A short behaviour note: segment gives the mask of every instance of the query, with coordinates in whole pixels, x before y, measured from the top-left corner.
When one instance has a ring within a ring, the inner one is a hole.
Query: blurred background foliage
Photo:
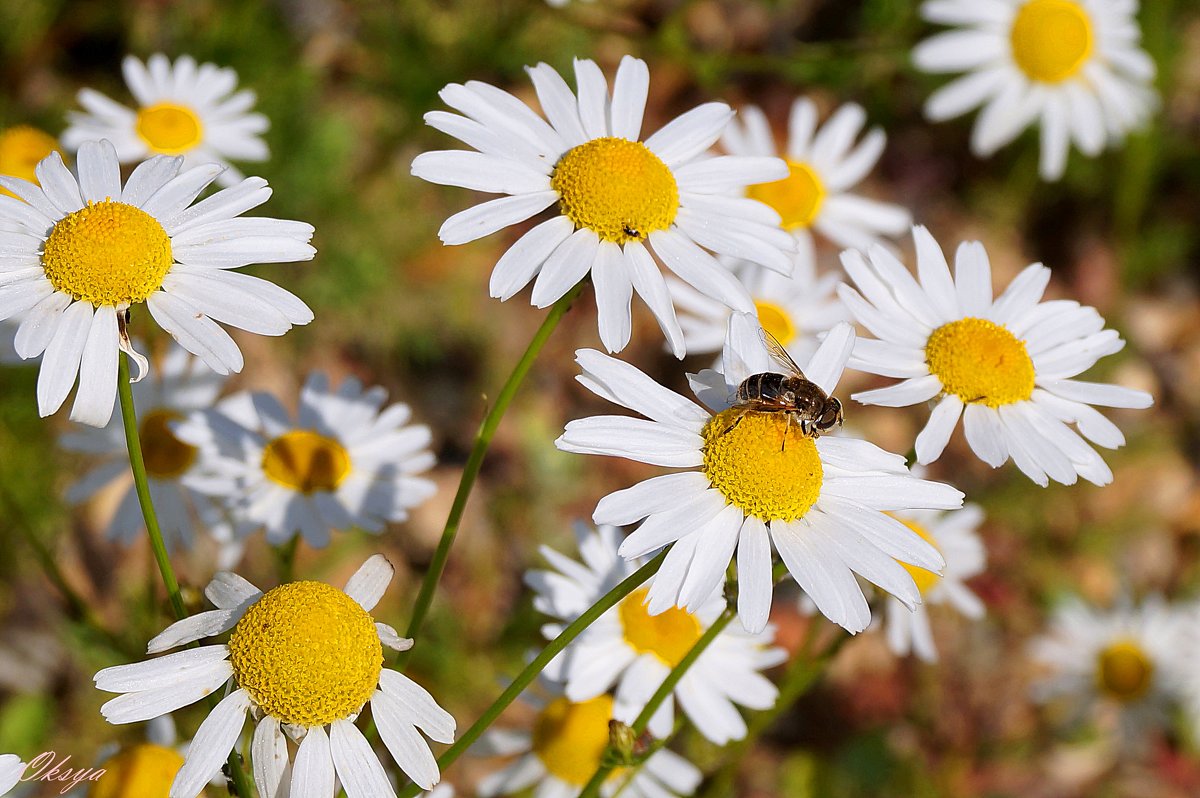
[[[378,614],[399,628],[436,540],[479,417],[541,319],[523,294],[503,305],[487,298],[487,274],[516,231],[448,249],[435,236],[440,222],[477,199],[411,178],[408,164],[420,151],[458,146],[421,122],[445,83],[482,79],[535,102],[523,67],[543,60],[568,73],[573,56],[596,58],[609,72],[625,52],[648,59],[652,78],[647,130],[710,98],[762,105],[781,131],[791,99],[808,93],[827,111],[844,101],[860,102],[890,140],[866,193],[905,203],[948,249],[966,237],[986,242],[1000,283],[1035,259],[1055,269],[1050,293],[1094,304],[1131,344],[1092,375],[1153,391],[1158,403],[1149,413],[1114,412],[1131,444],[1111,456],[1115,485],[1036,488],[1010,467],[993,472],[967,455],[958,438],[930,476],[951,480],[987,509],[988,571],[972,583],[990,612],[978,625],[938,615],[934,624],[944,662],[934,667],[893,659],[877,634],[847,644],[822,684],[776,724],[743,763],[736,783],[743,796],[1180,796],[1200,793],[1200,754],[1182,729],[1147,740],[1135,756],[1117,756],[1101,726],[1076,727],[1029,704],[1024,641],[1041,630],[1052,602],[1073,592],[1105,605],[1124,592],[1193,598],[1199,585],[1200,307],[1196,296],[1200,244],[1200,6],[1188,0],[1146,0],[1140,15],[1146,47],[1158,64],[1162,112],[1121,150],[1089,162],[1074,153],[1065,180],[1049,186],[1036,179],[1036,140],[1030,133],[986,162],[968,154],[970,118],[933,126],[921,119],[921,103],[941,81],[915,72],[907,53],[929,31],[911,0],[600,0],[554,9],[537,0],[0,0],[0,125],[31,123],[57,134],[83,85],[129,103],[119,68],[123,55],[184,54],[234,67],[270,121],[271,162],[249,169],[268,178],[276,194],[258,213],[312,222],[319,254],[313,263],[255,269],[306,299],[318,319],[278,340],[237,334],[248,364],[230,386],[276,391],[288,404],[311,367],[384,385],[435,430],[438,498],[380,538],[343,533],[326,552],[300,551],[297,574],[340,583],[371,551],[387,552],[401,574]],[[36,419],[33,367],[7,367],[0,380],[0,750],[67,752],[85,766],[106,741],[138,739],[141,730],[104,725],[90,675],[101,666],[132,660],[168,617],[146,546],[123,550],[102,538],[112,501],[72,510],[59,499],[88,463],[54,447],[66,418]],[[563,455],[551,445],[566,420],[608,410],[574,383],[573,349],[597,345],[593,302],[585,295],[546,348],[493,446],[412,669],[466,727],[538,641],[539,620],[520,584],[540,542],[570,549],[569,520],[589,516],[598,497],[651,472],[643,466]],[[623,356],[675,388],[702,359],[674,362],[644,308],[636,307],[634,345]],[[849,407],[847,419],[870,439],[892,450],[907,450],[925,413]],[[211,550],[179,557],[193,608],[213,569]],[[239,571],[262,586],[275,583],[272,556],[258,535]],[[795,645],[806,624],[783,591],[774,613],[785,645]],[[74,607],[38,567],[39,550],[55,561],[84,604]],[[683,749],[710,773],[724,757],[696,735],[684,735]],[[465,785],[490,766],[467,758],[447,776]],[[178,718],[185,739],[203,716],[186,710]],[[161,345],[153,325],[135,319],[135,331]],[[93,614],[111,635],[90,631],[83,616]]]

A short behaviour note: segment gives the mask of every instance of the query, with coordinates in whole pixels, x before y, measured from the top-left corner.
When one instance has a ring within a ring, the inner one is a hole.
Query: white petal
[[[537,307],[543,308],[553,304],[584,278],[594,263],[600,240],[594,232],[586,228],[581,228],[560,244],[544,263],[533,288],[530,301]]]
[[[200,647],[133,664],[106,668],[96,673],[94,679],[96,689],[108,692],[134,692],[155,690],[177,686],[194,680],[197,673],[220,670],[220,664],[228,659],[228,650],[222,645]],[[226,663],[226,675],[233,673]]]
[[[624,267],[624,256],[619,245],[609,241],[600,241],[590,272],[596,297],[599,336],[608,352],[621,352],[628,343],[631,335],[631,305],[633,286]]]
[[[260,798],[287,798],[288,786],[286,776],[288,764],[288,751],[286,739],[280,729],[279,720],[267,715],[259,721],[254,733],[252,745],[252,760],[253,775]]]
[[[648,93],[649,75],[646,63],[640,59],[625,54],[620,63],[614,81],[611,109],[611,136],[636,141],[640,138],[641,126]]]
[[[608,89],[607,82],[599,67],[594,61],[576,58],[574,62],[579,113],[584,131],[590,140],[608,135]]]
[[[805,376],[819,387],[827,394],[833,394],[855,345],[855,333],[851,324],[841,321],[829,331],[804,369]]]
[[[540,269],[546,260],[574,231],[574,224],[566,216],[557,216],[536,226],[527,232],[501,256],[493,270],[489,284],[489,296],[505,301],[525,287]]]
[[[940,380],[936,375],[929,374],[921,377],[912,378],[888,387],[852,394],[854,400],[864,404],[891,407],[903,407],[925,402],[941,393],[942,387]]]
[[[116,152],[110,141],[86,141],[81,145],[78,155],[79,185],[83,199],[98,202],[109,200],[121,200],[122,193],[119,164]]]
[[[344,589],[346,594],[369,612],[374,608],[385,592],[395,574],[395,568],[383,554],[375,554],[366,560],[348,581]]]
[[[514,160],[471,151],[451,150],[424,152],[412,162],[411,171],[414,176],[437,184],[461,187],[488,193],[516,195],[550,190],[550,181],[547,175]]]
[[[331,724],[330,737],[330,749],[336,771],[348,798],[395,798],[395,793],[378,758],[354,723],[344,720],[336,720]],[[424,787],[433,785],[420,785]]]
[[[915,448],[918,462],[924,464],[930,463],[938,459],[944,450],[955,427],[963,411],[963,402],[956,396],[948,393],[935,407],[928,422],[916,439]]]
[[[244,612],[240,606],[230,609],[219,609],[202,612],[188,617],[174,623],[151,640],[147,647],[147,653],[154,654],[207,637],[217,636],[234,627]]]
[[[1153,397],[1146,392],[1115,385],[1074,380],[1047,380],[1038,382],[1039,386],[1062,398],[1087,404],[1118,408],[1143,409],[1150,407],[1153,403]]]
[[[456,245],[470,242],[527,219],[553,204],[560,197],[556,191],[548,190],[520,195],[503,197],[485,202],[451,216],[439,229],[439,237],[446,245]]]
[[[684,336],[675,312],[671,297],[659,268],[645,247],[639,242],[629,242],[624,247],[626,262],[634,289],[651,310],[664,334],[673,353],[678,358],[682,358],[686,352]]]
[[[223,571],[217,573],[205,588],[205,595],[214,606],[221,609],[233,609],[245,602],[259,598],[262,594],[254,585],[240,576],[230,572]]]
[[[180,769],[171,787],[170,798],[196,798],[221,767],[241,735],[251,700],[245,691],[238,689],[222,700],[203,722],[190,743],[184,765]]]
[[[960,308],[964,315],[972,317],[985,317],[991,305],[992,299],[991,274],[990,265],[986,251],[980,241],[961,243],[956,253],[955,272],[955,279]]]
[[[738,594],[738,616],[746,631],[752,634],[759,634],[765,629],[770,613],[773,588],[771,546],[767,529],[764,523],[755,516],[747,516],[742,526],[737,552]]]
[[[219,374],[225,374],[240,371],[244,363],[240,350],[230,336],[213,321],[201,313],[184,299],[164,291],[152,293],[146,303],[155,321],[182,346]]]
[[[616,416],[597,416],[568,422],[563,435],[554,443],[562,451],[624,457],[655,465],[680,468],[699,466],[702,462],[700,435],[646,420]]]
[[[406,722],[422,730],[433,740],[444,743],[453,743],[456,729],[456,722],[450,714],[440,707],[428,691],[407,677],[393,670],[384,668],[380,673],[380,689],[389,697],[399,702],[400,717]]]
[[[335,770],[330,749],[329,739],[323,727],[317,726],[309,729],[299,746],[293,767],[291,798],[329,798],[335,794]]]
[[[400,769],[419,786],[428,790],[440,780],[440,772],[428,744],[410,723],[404,719],[404,707],[396,700],[381,692],[376,692],[371,702],[373,717],[385,744]]]
[[[582,127],[576,98],[561,75],[552,67],[544,63],[540,63],[536,66],[526,68],[535,88],[543,112],[554,128],[564,139],[568,145],[575,146],[584,142],[588,137]]]
[[[965,435],[969,445],[979,458],[996,469],[1008,459],[1008,451],[997,411],[985,405],[973,403],[967,405],[963,417]]]
[[[709,419],[709,414],[693,402],[659,384],[634,366],[591,349],[581,349],[576,351],[576,361],[584,372],[576,379],[595,394],[658,422],[697,433]]]
[[[731,108],[724,103],[712,102],[700,106],[679,116],[644,141],[645,146],[657,155],[669,166],[675,166],[691,159],[708,149],[717,139],[734,114]]]
[[[111,418],[117,389],[117,373],[119,356],[117,315],[113,306],[104,306],[96,309],[92,317],[85,345],[81,356],[79,384],[70,418],[74,421],[96,427],[106,426]]]
[[[688,238],[676,232],[668,230],[651,232],[650,242],[654,251],[669,269],[701,293],[739,311],[754,313],[754,304],[747,289],[732,273]]]
[[[74,384],[91,325],[94,312],[89,302],[76,301],[63,312],[54,336],[47,347],[39,373],[37,388],[39,414],[44,417],[57,411]]]
[[[690,471],[662,475],[650,478],[625,489],[607,495],[598,502],[592,517],[595,523],[622,526],[635,523],[650,515],[667,511],[676,506],[683,496],[699,494],[710,487],[708,479],[702,472]]]

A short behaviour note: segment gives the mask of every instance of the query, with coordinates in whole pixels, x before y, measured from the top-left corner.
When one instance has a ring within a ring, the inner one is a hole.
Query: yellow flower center
[[[797,332],[796,327],[788,311],[778,304],[765,300],[755,300],[755,306],[760,324],[766,332],[770,334],[782,345],[786,346],[796,338]]]
[[[701,432],[704,439],[704,473],[729,502],[764,521],[778,520],[793,521],[803,517],[818,499],[823,479],[823,469],[814,441],[801,433],[799,425],[782,413],[747,412],[733,408],[715,415]]]
[[[0,174],[19,178],[37,184],[35,169],[38,163],[53,152],[58,150],[57,141],[47,134],[33,127],[23,125],[10,128],[0,134]],[[0,188],[0,193],[10,196],[17,196],[6,189]]]
[[[564,697],[557,698],[545,707],[534,721],[532,736],[532,749],[549,773],[567,784],[581,787],[587,783],[601,763],[603,753],[609,741],[609,723],[613,715],[613,699],[606,694],[577,704]],[[615,770],[612,778],[619,774]]]
[[[229,642],[230,660],[236,681],[264,712],[282,721],[309,728],[344,719],[359,711],[377,687],[383,659],[381,643],[371,615],[341,590],[320,582],[302,581],[277,586],[252,605],[234,629]]]
[[[684,609],[673,607],[658,615],[650,616],[645,605],[648,589],[642,588],[633,592],[621,602],[618,611],[622,626],[625,641],[639,654],[648,653],[653,655],[669,667],[675,667],[702,636],[702,629],[697,617]]]
[[[66,216],[54,225],[44,245],[42,263],[47,278],[56,290],[97,306],[110,305],[120,307],[143,301],[160,286],[173,263],[171,242],[161,224],[152,216],[139,208],[109,199],[101,202],[89,202],[87,206]]]
[[[911,575],[919,591],[923,595],[940,581],[941,576],[934,572],[903,562],[898,561],[901,566]],[[896,519],[906,526],[927,542],[939,549],[937,542],[930,532],[922,525],[910,520],[899,518]]]
[[[167,798],[173,781],[184,762],[184,757],[172,749],[148,743],[143,743],[124,749],[101,765],[104,773],[89,791],[90,798]]]
[[[826,190],[818,174],[807,164],[787,159],[789,176],[777,181],[748,187],[747,196],[769,205],[780,215],[783,227],[788,230],[809,227],[818,215],[826,195]]]
[[[643,241],[651,232],[670,228],[680,205],[677,184],[669,167],[642,143],[613,137],[602,137],[576,146],[563,155],[555,167],[551,182],[552,188],[559,193],[562,212],[579,228],[587,228],[595,232],[601,239],[623,244],[633,240]]]
[[[340,442],[310,430],[294,430],[270,441],[264,449],[262,467],[268,477],[279,484],[305,494],[310,494],[318,491],[333,492],[350,472],[351,463],[348,451]]]
[[[191,150],[201,142],[203,135],[203,125],[193,109],[167,102],[163,102],[139,110],[135,126],[138,136],[156,153],[168,155],[178,155]]]
[[[1034,366],[1024,343],[1003,326],[987,320],[968,317],[944,325],[933,331],[926,344],[925,355],[930,372],[939,378],[945,392],[956,395],[965,403],[983,403],[993,408],[1030,399],[1034,388],[1035,376]]]
[[[184,414],[168,409],[156,409],[144,415],[139,426],[139,436],[146,469],[150,476],[160,479],[174,479],[186,472],[196,460],[198,453],[197,448],[178,439],[169,428],[169,424],[182,419]]]
[[[1029,0],[1017,13],[1011,32],[1012,55],[1019,67],[1031,80],[1049,83],[1057,83],[1075,76],[1092,54],[1094,38],[1091,20],[1080,4],[1071,0]]]
[[[1099,689],[1110,697],[1123,701],[1132,701],[1142,697],[1147,693],[1151,685],[1154,672],[1154,664],[1138,644],[1130,640],[1123,640],[1110,645],[1101,652],[1098,658],[1096,677]]]

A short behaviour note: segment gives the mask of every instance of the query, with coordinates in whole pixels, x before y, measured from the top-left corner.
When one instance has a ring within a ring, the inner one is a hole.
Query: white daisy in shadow
[[[693,612],[675,607],[652,617],[646,608],[647,586],[637,589],[592,624],[544,671],[549,678],[563,683],[567,699],[583,702],[602,695],[615,685],[614,718],[631,724],[664,680],[724,610],[726,601],[721,593],[714,593]],[[699,656],[650,721],[649,731],[660,739],[668,736],[674,726],[675,701],[696,727],[710,741],[720,746],[745,736],[747,728],[736,707],[763,710],[773,707],[779,690],[760,673],[787,660],[785,650],[771,647],[775,630],[770,626],[761,634],[752,634],[727,626]],[[644,563],[639,559],[625,560],[617,554],[621,535],[615,527],[603,525],[593,530],[580,523],[575,528],[582,564],[543,545],[541,552],[555,570],[529,570],[525,581],[537,592],[533,606],[561,622],[543,625],[543,635],[551,641],[570,623]]]
[[[394,569],[382,555],[373,555],[351,578],[343,590],[315,581],[290,582],[263,593],[237,574],[219,572],[204,592],[217,608],[174,623],[147,645],[151,655],[231,631],[228,643],[204,645],[135,664],[106,668],[95,675],[97,689],[122,694],[101,706],[102,715],[114,725],[144,721],[183,708],[223,689],[227,692],[198,729],[170,791],[171,798],[195,798],[220,768],[240,738],[248,713],[255,724],[252,745],[253,776],[261,798],[281,798],[286,795],[333,798],[338,781],[350,798],[385,798],[396,795],[380,761],[354,722],[368,704],[382,740],[402,771],[425,790],[439,781],[437,762],[418,729],[435,741],[449,743],[454,739],[455,722],[424,689],[398,672],[383,667],[383,646],[403,651],[413,644],[370,615],[392,579]],[[289,767],[288,739],[300,743]]]
[[[1115,449],[1125,442],[1119,429],[1090,405],[1144,409],[1154,402],[1148,393],[1123,387],[1074,379],[1102,357],[1120,351],[1125,343],[1094,309],[1069,300],[1042,301],[1051,271],[1039,263],[1026,267],[998,297],[993,298],[991,268],[985,248],[978,242],[963,242],[956,252],[954,276],[940,247],[924,227],[914,227],[919,282],[897,258],[882,247],[871,247],[866,256],[854,250],[842,253],[843,266],[859,290],[843,284],[838,291],[851,312],[878,340],[858,339],[850,362],[851,368],[904,380],[893,386],[852,395],[863,404],[900,407],[937,400],[928,422],[914,443],[919,464],[938,460],[961,416],[968,443],[981,460],[997,468],[1011,457],[1019,469],[1042,487],[1050,480],[1073,485],[1080,476],[1097,485],[1107,485],[1114,477],[1103,459],[1069,425],[1095,444]]]
[[[832,272],[819,275],[812,264],[798,257],[793,274],[786,276],[749,262],[723,259],[751,294],[760,324],[798,361],[807,361],[815,352],[821,335],[838,322],[849,318],[849,314],[835,291],[842,275]],[[680,280],[668,277],[667,284],[678,313],[688,355],[720,353],[726,336],[731,309],[726,305],[703,295]]]
[[[780,153],[769,123],[762,111],[753,105],[743,108],[723,133],[722,144],[732,155],[756,157],[783,156],[790,172],[782,180],[748,187],[745,194],[770,206],[780,214],[782,226],[797,238],[796,267],[812,272],[816,263],[816,238],[817,234],[840,248],[864,247],[903,233],[911,225],[911,214],[901,205],[870,199],[851,192],[874,169],[887,141],[882,128],[872,128],[859,140],[867,114],[858,104],[848,103],[838,107],[823,125],[818,126],[817,106],[808,98],[799,98],[793,103],[789,117],[786,145]]]
[[[983,519],[982,509],[977,505],[969,504],[960,509],[943,512],[933,511],[910,511],[893,513],[896,518],[938,549],[945,559],[945,567],[941,575],[915,566],[903,565],[912,576],[923,599],[922,604],[910,609],[894,598],[888,597],[884,621],[886,637],[890,649],[899,657],[912,653],[925,662],[936,662],[938,657],[929,619],[929,607],[948,606],[971,620],[981,619],[986,611],[983,603],[964,582],[983,572],[986,561],[986,553],[976,530]]]
[[[188,481],[203,478],[198,448],[177,438],[173,427],[193,411],[212,408],[227,378],[212,371],[182,348],[172,344],[149,378],[135,384],[132,389],[138,416],[139,436],[151,493],[166,544],[174,551],[191,549],[197,527],[206,530],[214,539],[238,549],[231,523],[212,498],[190,487]],[[126,489],[107,527],[107,537],[129,546],[145,527],[130,472],[124,429],[120,417],[115,415],[104,428],[78,426],[60,436],[59,443],[64,449],[105,459],[66,491],[67,501],[80,504],[118,480]],[[222,555],[222,568],[232,567],[240,552],[231,549]]]
[[[704,295],[742,311],[753,311],[753,302],[743,285],[708,252],[749,259],[786,274],[791,272],[792,238],[779,228],[779,215],[762,203],[735,196],[747,185],[784,177],[787,168],[777,157],[704,157],[734,115],[729,106],[714,101],[687,112],[644,140],[640,140],[649,81],[646,63],[626,55],[618,69],[610,99],[607,81],[593,60],[575,60],[577,94],[549,64],[529,68],[545,120],[509,93],[484,83],[450,84],[439,93],[444,101],[464,115],[437,111],[426,114],[427,123],[476,149],[428,152],[413,160],[412,174],[432,182],[506,195],[457,214],[447,220],[438,233],[445,244],[464,244],[528,219],[554,205],[554,216],[528,231],[500,258],[491,276],[490,295],[506,301],[533,280],[532,304],[549,307],[589,274],[595,290],[600,340],[609,351],[622,351],[630,339],[632,293],[636,292],[651,309],[677,358],[685,355],[683,335],[656,260]]]
[[[603,754],[610,740],[610,721],[616,719],[614,698],[605,694],[583,701],[572,701],[556,686],[543,680],[540,692],[526,691],[521,699],[537,711],[530,730],[491,728],[473,749],[474,753],[484,756],[518,757],[510,765],[483,778],[477,786],[477,794],[483,798],[520,793],[531,788],[534,798],[575,798],[602,764]],[[608,798],[618,795],[633,798],[681,798],[692,795],[702,781],[702,774],[693,764],[669,749],[662,748],[650,755],[639,767],[615,768],[601,788],[601,795]]]
[[[1146,123],[1157,103],[1152,86],[1156,70],[1153,60],[1141,49],[1136,0],[927,0],[921,7],[921,15],[930,22],[953,26],[957,29],[934,35],[914,48],[913,59],[918,68],[929,73],[967,73],[935,92],[926,103],[925,115],[934,122],[954,118],[982,106],[972,134],[971,149],[977,156],[988,157],[1033,124],[1040,127],[1041,150],[1039,171],[1044,180],[1057,180],[1063,175],[1072,143],[1089,158],[1098,155],[1106,146],[1120,143],[1128,133]]]
[[[17,756],[12,754],[2,754],[0,758],[0,796],[5,795],[19,783],[25,771],[26,763]]]
[[[576,352],[583,372],[577,379],[593,393],[648,417],[601,416],[572,421],[555,444],[564,451],[622,457],[650,464],[688,470],[655,477],[601,499],[592,518],[597,524],[641,524],[620,546],[620,555],[631,560],[670,546],[648,595],[650,614],[657,615],[677,606],[696,611],[725,583],[727,568],[736,551],[739,615],[746,630],[760,633],[766,626],[773,592],[772,543],[792,575],[824,615],[854,633],[865,629],[871,619],[868,604],[854,576],[856,572],[912,607],[921,600],[913,580],[900,562],[940,572],[944,563],[937,549],[885,512],[960,508],[964,494],[949,486],[912,477],[903,458],[851,437],[808,437],[787,413],[746,412],[733,404],[736,389],[747,377],[776,370],[757,321],[749,314],[734,313],[722,359],[724,372],[711,370],[688,376],[700,405],[660,385],[632,366],[589,349]],[[831,396],[854,344],[854,330],[844,322],[834,327],[802,370],[810,381]]]
[[[270,151],[261,136],[270,127],[266,116],[252,111],[257,95],[251,90],[236,91],[238,76],[233,69],[209,63],[198,64],[193,57],[184,54],[173,62],[161,53],[152,55],[145,64],[134,56],[125,56],[121,71],[138,107],[133,110],[92,89],[84,87],[76,97],[86,112],[68,112],[69,125],[62,136],[64,146],[75,152],[87,141],[111,140],[122,163],[136,162],[157,155],[183,156],[186,168],[207,163],[219,163],[227,169],[216,179],[219,185],[230,187],[244,178],[230,161],[264,162]]]
[[[1137,607],[1126,601],[1109,610],[1092,607],[1074,597],[1055,607],[1047,633],[1029,643],[1029,654],[1042,671],[1031,692],[1037,702],[1064,701],[1072,705],[1074,718],[1116,712],[1118,728],[1128,741],[1137,744],[1145,728],[1169,724],[1168,710],[1178,698],[1186,672],[1193,666],[1181,657],[1180,640],[1186,636],[1186,618],[1159,597],[1150,597]]]
[[[268,542],[279,546],[299,533],[308,545],[318,548],[328,545],[331,531],[355,528],[379,534],[386,523],[406,520],[410,509],[432,497],[437,486],[422,475],[434,465],[429,427],[412,423],[412,409],[402,402],[384,406],[388,392],[378,385],[366,390],[358,379],[347,377],[335,391],[324,373],[312,372],[302,387],[297,415],[292,416],[274,396],[260,392],[235,394],[220,402],[213,410],[195,413],[175,428],[180,439],[200,449],[204,478],[196,481],[197,488],[223,501],[241,527],[265,529]]]
[[[244,362],[240,349],[218,322],[265,335],[279,335],[314,318],[303,301],[270,282],[235,270],[254,263],[280,263],[311,260],[313,226],[296,221],[240,216],[272,195],[264,179],[254,177],[192,204],[223,169],[214,163],[181,171],[182,158],[161,156],[139,164],[122,187],[119,163],[111,142],[84,142],[78,156],[78,181],[55,152],[36,167],[40,187],[23,180],[0,176],[0,183],[21,198],[0,196],[0,241],[4,251],[0,284],[0,320],[18,316],[21,323],[14,342],[17,353],[27,359],[43,354],[36,395],[42,417],[58,411],[79,376],[79,385],[71,415],[72,420],[103,427],[110,419],[116,395],[119,350],[128,353],[144,372],[146,359],[133,351],[124,328],[131,307],[144,303],[157,324],[220,375],[241,370]]]

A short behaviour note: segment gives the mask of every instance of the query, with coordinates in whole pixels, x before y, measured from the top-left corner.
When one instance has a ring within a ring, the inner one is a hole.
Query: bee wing
[[[763,341],[770,356],[781,368],[790,373],[807,379],[800,368],[783,346],[773,335],[764,328],[761,329]]]

